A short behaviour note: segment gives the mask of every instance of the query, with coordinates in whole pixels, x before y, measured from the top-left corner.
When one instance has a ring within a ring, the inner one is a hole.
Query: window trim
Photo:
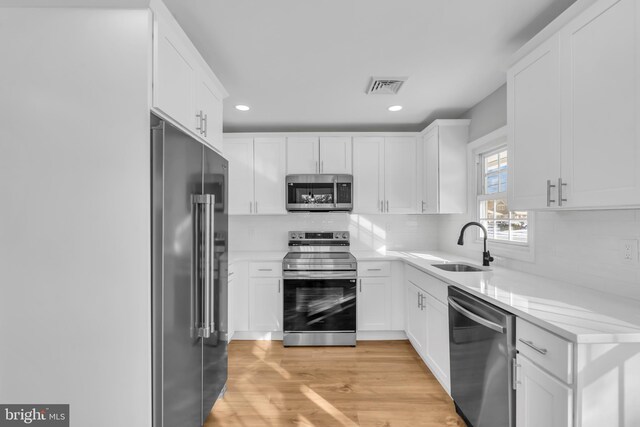
[[[468,212],[475,221],[479,221],[479,200],[482,183],[483,171],[480,159],[485,154],[489,154],[493,151],[498,151],[508,145],[508,139],[507,126],[504,126],[469,143],[467,153],[469,169],[468,198],[468,206],[473,206],[473,212]],[[528,240],[526,244],[519,242],[510,242],[495,240],[488,240],[489,248],[493,255],[517,260],[535,262],[535,213],[528,210],[528,232],[527,236]],[[482,234],[479,229],[472,243],[481,247],[483,243]],[[503,192],[490,195],[492,199]],[[507,198],[508,191],[503,195]]]

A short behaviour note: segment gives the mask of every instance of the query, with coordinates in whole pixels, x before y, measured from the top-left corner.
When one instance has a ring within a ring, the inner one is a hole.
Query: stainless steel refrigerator
[[[227,162],[223,157],[168,123],[152,115],[151,120],[152,168],[152,265],[153,427],[194,427],[202,425],[216,400],[224,391],[227,378],[227,327],[228,179]]]

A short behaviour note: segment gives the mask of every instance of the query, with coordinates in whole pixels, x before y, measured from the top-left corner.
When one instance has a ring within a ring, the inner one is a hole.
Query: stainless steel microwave
[[[335,211],[351,211],[353,207],[353,175],[309,174],[286,175],[286,207],[287,211],[318,211],[322,212]]]

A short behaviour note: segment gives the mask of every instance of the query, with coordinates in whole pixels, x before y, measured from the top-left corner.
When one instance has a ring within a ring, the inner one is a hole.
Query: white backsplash
[[[344,213],[296,213],[285,215],[251,216],[230,216],[229,220],[231,251],[287,251],[287,231],[339,231],[348,230],[351,234],[351,250],[356,251],[403,250],[413,249],[434,250],[438,247],[439,218],[434,216],[412,215],[364,215]]]
[[[585,211],[539,212],[535,214],[535,252],[533,262],[528,262],[505,258],[496,258],[496,264],[509,268],[564,281],[609,293],[640,299],[640,264],[622,261],[622,239],[640,239],[640,210],[603,210],[601,211]],[[479,245],[467,244],[461,248],[456,243],[461,226],[471,219],[466,215],[448,215],[442,218],[439,246],[441,250],[481,260],[481,249]]]

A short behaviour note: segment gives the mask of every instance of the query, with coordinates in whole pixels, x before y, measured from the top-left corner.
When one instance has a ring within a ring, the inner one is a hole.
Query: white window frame
[[[507,127],[505,126],[492,132],[469,143],[467,152],[469,173],[468,192],[468,206],[474,206],[470,213],[475,221],[479,221],[479,202],[483,196],[479,192],[483,185],[483,166],[481,162],[482,156],[498,150],[507,145]],[[488,247],[492,254],[501,257],[531,262],[535,261],[535,213],[528,210],[527,223],[527,243],[495,240],[488,240]],[[479,229],[473,244],[483,247],[483,234]],[[497,193],[486,197],[493,199],[503,193]]]

